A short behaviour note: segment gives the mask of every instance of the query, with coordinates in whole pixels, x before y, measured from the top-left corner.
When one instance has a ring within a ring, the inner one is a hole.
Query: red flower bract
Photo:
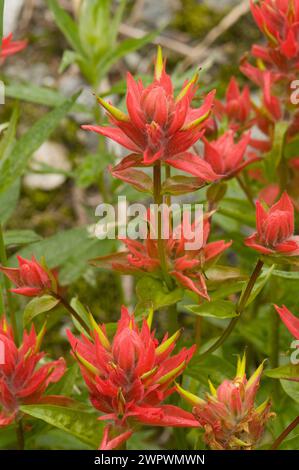
[[[275,254],[287,256],[299,256],[299,237],[293,235],[294,231],[294,209],[293,204],[287,193],[285,192],[277,203],[272,206],[267,212],[264,208],[261,202],[257,201],[256,206],[256,216],[257,232],[256,232],[245,240],[246,245],[264,254],[272,255]]]
[[[183,169],[194,176],[198,177],[202,177],[203,172],[202,168],[203,164],[213,173],[218,176],[214,178],[218,180],[231,178],[244,169],[248,165],[260,159],[254,153],[248,158],[244,158],[248,146],[250,141],[250,134],[244,134],[237,144],[234,141],[234,130],[230,130],[214,141],[209,142],[207,139],[203,138],[205,145],[204,155],[203,159],[198,156],[190,154],[186,155],[181,160],[178,156],[173,159],[173,166],[179,169]],[[171,163],[172,159],[168,159],[167,162]]]
[[[22,50],[27,46],[27,42],[26,40],[22,41],[13,41],[13,37],[12,33],[6,37],[2,39],[2,43],[0,57],[1,59],[5,59],[5,58],[18,52]]]
[[[231,241],[227,242],[220,240],[208,243],[208,239],[210,232],[210,221],[205,217],[203,225],[194,223],[190,226],[189,221],[185,220],[182,225],[180,225],[171,230],[169,238],[165,242],[165,248],[168,272],[176,280],[178,285],[194,292],[200,296],[209,300],[209,296],[207,290],[204,272],[211,264],[215,262],[222,253],[231,246]],[[158,243],[156,239],[152,238],[149,229],[146,240],[142,241],[126,239],[120,240],[127,246],[127,251],[101,257],[91,260],[91,264],[98,266],[108,267],[125,274],[144,273],[146,272],[160,274],[162,279],[161,263],[159,258]],[[187,245],[195,241],[191,238],[192,234],[202,229],[202,239],[197,248],[191,249],[186,249]],[[168,215],[163,216],[164,221]],[[190,237],[188,240],[184,234]]]
[[[115,336],[111,344],[107,336],[104,325],[98,326],[91,316],[92,325],[91,340],[82,335],[80,339],[75,338],[70,331],[68,335],[74,355],[80,366],[82,374],[88,388],[91,402],[95,408],[105,414],[99,419],[112,421],[114,425],[123,431],[133,428],[138,423],[160,426],[198,426],[191,414],[175,406],[162,404],[164,400],[174,391],[172,385],[176,377],[182,373],[194,353],[195,347],[188,349],[183,348],[179,353],[171,356],[173,350],[180,335],[179,331],[169,338],[167,334],[159,345],[146,320],[142,321],[142,327],[138,327],[133,316],[123,307]]]
[[[45,332],[44,327],[39,335],[36,335],[34,327],[32,327],[30,333],[24,332],[22,345],[18,348],[15,343],[11,329],[3,317],[0,323],[0,341],[4,346],[4,360],[0,364],[0,427],[6,426],[12,423],[18,413],[19,407],[23,404],[50,403],[54,404],[65,403],[64,397],[53,396],[44,394],[49,384],[57,382],[62,376],[65,370],[65,362],[63,358],[39,366],[40,361],[46,355],[42,352],[39,352],[42,339]]]
[[[181,159],[187,150],[202,137],[205,122],[210,114],[214,98],[215,91],[211,91],[206,97],[201,107],[197,109],[191,107],[191,102],[196,90],[197,74],[190,81],[186,83],[178,96],[174,97],[173,85],[170,77],[165,71],[161,50],[159,47],[156,61],[154,82],[145,88],[140,80],[136,83],[132,76],[128,73],[127,86],[127,106],[128,114],[124,113],[100,98],[99,102],[107,111],[109,119],[114,127],[93,126],[85,125],[84,129],[99,133],[114,140],[140,157],[131,160],[131,166],[153,165],[157,160],[162,160],[179,155]],[[211,182],[215,176],[211,174],[210,178]]]
[[[0,266],[0,270],[15,284],[16,288],[11,289],[12,292],[29,297],[41,296],[47,293],[57,293],[58,289],[57,278],[55,271],[51,271],[47,268],[36,261],[34,257],[30,260],[25,259],[20,256],[17,256],[19,264],[19,268],[11,268]]]
[[[299,64],[299,0],[264,0],[257,2],[251,1],[251,10],[254,18],[259,28],[265,35],[268,40],[268,47],[257,46],[253,46],[252,53],[257,57],[270,64],[272,64],[284,71],[298,70]]]
[[[227,88],[226,95],[226,100],[224,104],[218,100],[215,102],[216,108],[216,113],[219,119],[227,118],[229,126],[234,130],[238,130],[241,128],[246,127],[250,125],[249,121],[251,108],[250,93],[248,85],[244,87],[243,91],[241,91],[235,77],[232,77]]]
[[[270,412],[270,401],[268,400],[256,408],[254,404],[260,381],[263,365],[261,365],[247,381],[245,372],[246,360],[245,354],[242,359],[238,358],[238,364],[236,376],[233,380],[224,380],[216,390],[210,381],[210,394],[206,394],[205,400],[204,400],[177,386],[179,393],[194,406],[193,413],[205,430],[204,439],[208,446],[213,450],[252,450],[258,442],[263,434],[265,425],[267,421],[272,415]]]
[[[292,335],[298,340],[299,340],[299,318],[298,318],[294,315],[293,315],[291,311],[287,309],[287,307],[283,305],[282,307],[275,305],[275,308],[281,319],[284,323]]]

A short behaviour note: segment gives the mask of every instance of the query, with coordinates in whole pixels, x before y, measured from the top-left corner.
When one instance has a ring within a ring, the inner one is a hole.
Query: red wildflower
[[[11,33],[6,37],[2,39],[2,43],[0,55],[0,58],[3,59],[18,52],[22,50],[27,46],[27,42],[26,40],[22,41],[13,41],[13,34]]]
[[[257,201],[256,206],[256,216],[257,232],[256,232],[245,240],[246,245],[266,255],[280,254],[291,256],[299,256],[299,237],[293,235],[294,231],[294,209],[293,204],[287,193],[285,192],[277,203],[272,206],[267,212],[264,208],[261,202]]]
[[[227,179],[232,177],[241,171],[248,165],[260,159],[253,153],[249,158],[245,158],[245,153],[250,141],[250,134],[244,134],[238,143],[234,143],[234,130],[229,130],[218,139],[210,142],[203,137],[204,143],[205,145],[203,158],[190,154],[186,154],[182,159],[179,155],[173,159],[168,159],[167,163],[172,163],[174,167],[181,169],[195,176],[199,177],[203,174],[202,167],[203,163],[213,172],[217,175],[216,179]]]
[[[193,355],[195,346],[188,350],[184,348],[177,354],[170,356],[180,335],[179,331],[169,338],[165,336],[160,345],[150,330],[150,321],[143,320],[142,327],[138,327],[133,316],[123,307],[115,336],[111,343],[108,339],[104,325],[99,327],[91,316],[93,327],[91,333],[91,340],[82,335],[80,339],[75,338],[70,331],[68,334],[74,356],[80,365],[81,372],[88,388],[91,402],[93,406],[104,414],[100,419],[111,421],[115,427],[121,429],[121,433],[131,430],[139,423],[149,425],[186,427],[199,425],[191,414],[175,406],[162,404],[164,400],[174,392],[173,382],[183,371]],[[106,430],[103,445],[107,445],[107,437],[110,430]]]
[[[99,450],[111,450],[119,448],[123,444],[130,438],[132,434],[132,430],[122,432],[121,434],[116,435],[116,437],[110,437],[110,433],[111,434],[113,430],[111,425],[108,425],[104,428],[102,441]]]
[[[261,365],[247,381],[245,371],[246,361],[245,354],[242,359],[238,358],[238,363],[236,377],[232,380],[225,380],[216,390],[211,382],[209,382],[211,394],[207,394],[204,400],[177,386],[179,393],[194,406],[193,413],[205,431],[204,440],[211,449],[216,450],[252,450],[256,445],[262,436],[266,422],[273,415],[270,412],[270,403],[268,399],[256,409],[254,405],[255,399],[259,386],[263,365]]]
[[[257,2],[251,1],[251,10],[254,18],[258,26],[268,40],[268,47],[258,46],[254,45],[252,51],[254,56],[259,58],[268,63],[273,64],[280,69],[284,71],[293,70],[298,70],[299,64],[299,30],[298,26],[299,20],[299,0],[264,0]]]
[[[284,323],[293,336],[298,340],[299,340],[299,318],[298,318],[289,311],[286,306],[279,307],[275,304],[275,308],[281,319]]]
[[[246,127],[249,125],[249,121],[251,109],[250,93],[248,85],[247,87],[246,85],[241,93],[239,86],[235,77],[232,77],[227,88],[226,93],[226,99],[225,104],[218,100],[215,102],[216,108],[216,113],[220,119],[227,118],[229,126],[234,130],[238,130],[240,127]]]
[[[129,73],[127,80],[127,106],[128,114],[124,113],[110,104],[99,98],[99,102],[106,110],[113,127],[93,126],[87,125],[83,126],[84,129],[96,132],[112,139],[133,152],[132,158],[126,158],[124,170],[133,166],[151,165],[158,160],[166,161],[170,157],[178,156],[183,159],[185,152],[197,142],[203,135],[205,122],[210,114],[214,98],[215,91],[210,92],[205,98],[202,106],[197,109],[190,107],[196,90],[197,74],[190,81],[186,83],[178,96],[174,97],[173,85],[170,76],[166,73],[161,50],[159,47],[156,61],[154,81],[149,87],[144,87],[141,80],[136,83]],[[209,178],[213,180],[214,175],[210,173]]]
[[[7,426],[13,422],[18,412],[20,405],[27,404],[35,404],[40,402],[57,404],[65,402],[64,397],[50,396],[51,395],[43,396],[49,384],[57,382],[62,376],[65,370],[65,362],[63,358],[39,366],[40,361],[46,355],[42,352],[39,352],[45,329],[43,329],[39,335],[36,335],[34,327],[32,326],[30,333],[24,332],[23,342],[19,348],[16,346],[11,329],[7,324],[6,320],[2,318],[0,324],[0,341],[4,346],[4,361],[0,363],[0,427]]]
[[[10,290],[11,292],[30,297],[40,296],[52,292],[57,293],[58,289],[56,272],[50,270],[36,261],[33,255],[31,261],[18,256],[17,256],[19,264],[19,268],[11,268],[0,266],[0,270],[15,284],[16,288]]]
[[[203,223],[203,227],[193,223],[190,227],[190,222],[185,220],[183,224],[178,226],[170,232],[170,236],[165,242],[165,247],[167,266],[169,274],[174,277],[178,284],[194,292],[200,296],[209,300],[205,279],[204,272],[226,249],[230,247],[232,242],[226,242],[222,240],[208,243],[208,239],[210,232],[210,221],[206,218]],[[120,240],[127,246],[127,251],[97,258],[91,261],[92,265],[107,267],[125,274],[144,273],[158,273],[162,276],[161,266],[158,251],[158,243],[156,239],[151,237],[150,230],[145,241],[125,239]],[[190,237],[201,229],[203,231],[201,242],[196,249],[186,249],[187,243],[193,243],[195,239]],[[185,238],[183,233],[188,234],[189,239]]]

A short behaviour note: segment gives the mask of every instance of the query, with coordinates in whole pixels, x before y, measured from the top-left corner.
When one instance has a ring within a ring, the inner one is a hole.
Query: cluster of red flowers
[[[65,371],[65,362],[63,358],[41,365],[40,363],[45,354],[40,349],[43,337],[45,333],[45,327],[37,336],[33,325],[29,333],[25,332],[22,344],[18,348],[15,342],[12,331],[5,318],[3,316],[0,323],[0,342],[4,347],[4,361],[0,363],[0,428],[8,425],[18,418],[19,407],[24,404],[48,403],[65,404],[68,400],[59,396],[45,395],[45,391],[50,384],[59,381]]]
[[[251,5],[253,16],[267,40],[267,46],[253,46],[252,55],[258,59],[257,67],[246,61],[240,69],[262,89],[263,101],[260,108],[252,103],[248,86],[241,91],[234,77],[228,86],[225,103],[214,100],[215,90],[206,96],[198,109],[192,107],[192,101],[197,91],[198,74],[183,85],[181,92],[176,97],[170,76],[166,72],[160,47],[157,56],[153,83],[146,87],[129,74],[127,84],[127,114],[99,98],[99,102],[106,110],[111,126],[83,126],[88,130],[94,131],[114,140],[132,152],[110,171],[114,176],[138,187],[148,168],[154,168],[153,187],[163,201],[160,184],[154,179],[157,169],[173,167],[195,177],[192,183],[192,190],[211,183],[216,186],[220,181],[235,177],[250,164],[260,161],[262,152],[270,150],[277,125],[282,118],[287,122],[284,136],[287,142],[292,138],[296,123],[288,111],[292,107],[284,94],[275,90],[289,85],[299,67],[299,0],[264,0]],[[247,381],[245,371],[245,357],[239,359],[236,376],[233,380],[225,380],[217,389],[210,383],[211,393],[201,400],[174,382],[183,372],[194,354],[195,346],[173,353],[180,337],[180,330],[169,337],[166,333],[160,344],[151,330],[152,315],[138,326],[138,320],[123,307],[114,338],[109,338],[104,325],[98,325],[90,314],[88,331],[78,339],[69,330],[68,335],[74,359],[78,362],[93,407],[101,413],[100,419],[110,423],[105,427],[101,449],[119,448],[141,424],[158,426],[203,427],[206,443],[213,449],[254,449],[271,415],[268,399],[256,409],[255,400],[263,368],[262,364]],[[185,250],[185,226],[171,227],[169,239],[163,241],[163,261],[159,241],[148,236],[143,242],[129,239],[122,240],[126,247],[126,251],[96,259],[94,263],[125,273],[150,274],[163,279],[165,269],[174,283],[198,294],[203,299],[210,301],[204,272],[232,243],[221,240],[209,242],[214,206],[201,227],[191,226],[189,232],[203,231],[203,241],[197,249]],[[64,398],[45,394],[48,385],[59,380],[64,373],[65,364],[63,359],[38,366],[44,354],[39,351],[45,328],[37,336],[33,327],[29,333],[25,332],[22,344],[18,347],[6,320],[2,319],[0,325],[0,341],[5,345],[5,361],[0,366],[0,427],[19,419],[20,406],[30,403],[66,403]],[[275,180],[272,184],[278,185],[278,191],[274,191],[275,199],[281,194],[280,200],[267,210],[262,200],[256,202],[256,232],[245,240],[245,244],[265,257],[290,260],[299,255],[299,237],[294,236],[294,206],[291,198]],[[28,260],[18,257],[19,268],[0,268],[15,286],[12,292],[31,297],[51,295],[59,299],[59,287],[56,274],[34,259]],[[292,334],[299,340],[299,320],[284,306],[276,310]],[[193,404],[192,413],[164,402],[176,391]],[[11,35],[2,41],[2,59],[24,48],[26,42],[13,42]],[[212,141],[208,139],[209,130],[216,131],[222,121],[227,121],[227,130]],[[189,151],[200,139],[203,143],[203,156]],[[266,135],[263,142],[252,137],[255,125]],[[290,165],[282,159],[278,164]],[[216,111],[212,117],[213,103]]]

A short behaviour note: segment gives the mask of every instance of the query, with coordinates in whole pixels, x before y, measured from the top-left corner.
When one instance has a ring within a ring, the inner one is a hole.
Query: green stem
[[[173,283],[171,278],[168,272],[167,262],[165,250],[165,246],[164,241],[162,237],[162,212],[159,207],[163,202],[163,197],[161,193],[161,163],[158,161],[155,165],[153,170],[154,174],[153,176],[154,180],[154,202],[158,207],[158,217],[157,238],[158,250],[162,273],[166,284],[169,290],[173,290]]]
[[[287,427],[279,436],[274,442],[270,449],[271,450],[277,450],[286,437],[291,433],[291,431],[295,429],[299,423],[299,416],[297,416]]]
[[[73,308],[67,301],[66,299],[59,295],[55,295],[55,296],[60,302],[68,312],[72,316],[73,316],[86,332],[88,333],[89,329],[89,325],[86,324],[83,320]]]
[[[3,284],[5,289],[6,305],[7,311],[9,312],[9,316],[16,344],[19,344],[19,337],[16,319],[15,312],[13,306],[12,298],[10,290],[10,282],[8,278],[4,276]],[[7,256],[4,241],[3,229],[0,223],[0,261],[2,265],[7,266]]]
[[[23,425],[22,420],[20,417],[16,422],[16,434],[17,440],[18,450],[24,450],[25,445],[25,441]]]
[[[279,359],[279,332],[280,320],[278,315],[272,315],[271,320],[271,324],[270,345],[270,364],[271,368],[275,368],[278,367]]]
[[[239,184],[250,204],[252,206],[255,208],[255,204],[249,186],[247,186],[240,176],[236,176],[238,177],[236,178]]]
[[[261,272],[264,263],[259,259],[255,268],[249,280],[245,290],[243,294],[242,294],[236,307],[236,312],[238,316],[232,319],[227,327],[222,334],[214,344],[206,351],[199,356],[199,359],[202,360],[210,354],[218,349],[230,335],[234,329],[242,314],[246,307],[247,302],[249,298],[253,288]]]

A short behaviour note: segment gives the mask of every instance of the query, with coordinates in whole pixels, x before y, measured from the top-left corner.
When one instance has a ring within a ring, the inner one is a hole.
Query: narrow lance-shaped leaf
[[[47,0],[48,7],[52,12],[54,16],[57,25],[64,35],[67,40],[74,50],[75,50],[81,54],[84,54],[81,44],[78,32],[78,28],[76,24],[68,13],[58,4],[57,0]]]
[[[72,99],[67,101],[44,116],[31,127],[15,144],[10,154],[0,165],[0,193],[6,189],[14,180],[22,175],[33,152],[37,150],[48,138],[58,125],[61,120],[65,117],[73,105],[79,95],[77,93]]]

